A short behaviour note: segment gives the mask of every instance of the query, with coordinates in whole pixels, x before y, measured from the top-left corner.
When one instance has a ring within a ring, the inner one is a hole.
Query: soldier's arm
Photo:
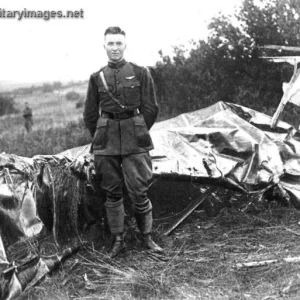
[[[142,71],[140,85],[141,83],[141,106],[140,108],[145,120],[148,129],[150,129],[154,123],[157,117],[158,113],[158,108],[154,84],[152,77],[148,69],[143,67]]]
[[[93,76],[90,76],[88,88],[86,98],[84,109],[83,118],[86,125],[92,136],[93,137],[96,130],[97,122],[99,115],[97,91],[97,87],[94,80]]]

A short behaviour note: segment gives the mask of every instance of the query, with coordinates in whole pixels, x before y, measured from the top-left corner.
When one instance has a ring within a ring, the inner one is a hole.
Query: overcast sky
[[[187,45],[190,39],[198,40],[207,36],[207,22],[220,11],[231,13],[235,4],[240,3],[240,0],[153,0],[149,1],[139,0],[130,0],[66,1],[58,0],[46,1],[30,0],[26,1],[18,0],[0,0],[1,59],[0,72],[0,80],[20,82],[50,80],[87,80],[90,74],[98,70],[107,61],[103,46],[103,35],[106,28],[110,26],[121,26],[127,33],[127,46],[126,59],[141,65],[154,65],[159,58],[158,52],[161,48],[165,53],[170,53],[172,45]],[[8,11],[17,10],[21,12],[25,9],[29,11],[60,11],[64,14],[67,10],[80,11],[84,18],[52,18],[46,21],[41,18],[3,18],[3,8],[8,14]]]

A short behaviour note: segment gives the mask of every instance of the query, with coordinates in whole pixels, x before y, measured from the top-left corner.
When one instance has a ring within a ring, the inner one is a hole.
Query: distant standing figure
[[[23,111],[23,116],[25,120],[25,128],[27,132],[28,133],[32,131],[33,122],[32,109],[29,107],[27,101],[25,104],[25,109]]]

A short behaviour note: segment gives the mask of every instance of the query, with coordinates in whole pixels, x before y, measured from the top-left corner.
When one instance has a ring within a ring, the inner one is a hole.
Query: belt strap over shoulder
[[[102,72],[101,70],[99,74],[101,79],[101,80],[104,86],[104,87],[108,94],[111,98],[117,105],[123,109],[128,109],[128,107],[122,104],[121,104],[119,100],[113,96],[113,95],[110,91],[107,84],[104,74],[103,70]]]

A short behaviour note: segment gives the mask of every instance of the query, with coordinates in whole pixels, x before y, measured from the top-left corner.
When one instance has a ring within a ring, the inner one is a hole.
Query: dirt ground
[[[199,207],[168,236],[163,236],[162,233],[199,190],[207,188],[191,183],[159,181],[153,184],[150,194],[154,207],[154,238],[165,250],[165,254],[156,254],[145,250],[140,246],[139,237],[134,219],[128,216],[128,229],[126,235],[127,251],[114,260],[109,260],[105,254],[111,238],[96,224],[81,234],[81,239],[88,242],[82,250],[64,263],[59,270],[44,279],[41,283],[24,294],[20,299],[174,299],[300,299],[300,263],[284,262],[284,258],[299,256],[300,246],[299,240],[300,232],[300,211],[289,205],[284,206],[274,201],[254,201],[250,203],[246,196],[220,188]],[[239,267],[239,263],[270,260],[277,260],[277,262],[255,267]],[[58,250],[50,239],[43,242],[40,251],[47,253]]]

